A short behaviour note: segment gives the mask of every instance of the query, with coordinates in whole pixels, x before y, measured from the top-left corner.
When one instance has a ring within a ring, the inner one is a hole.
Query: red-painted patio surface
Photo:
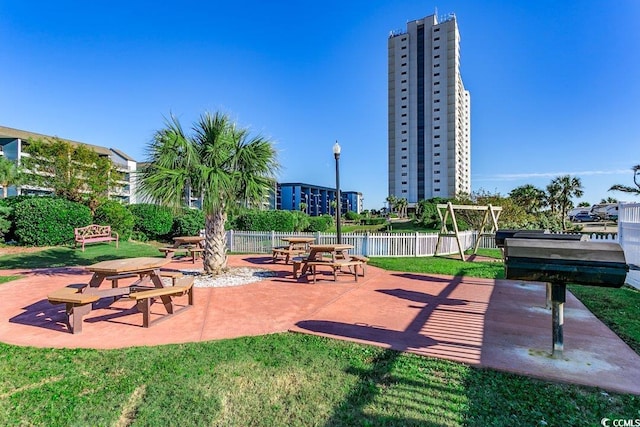
[[[50,305],[46,297],[49,292],[72,283],[87,283],[91,275],[81,267],[17,272],[27,277],[0,286],[0,342],[41,347],[110,349],[134,346],[192,342],[296,331],[363,343],[558,381],[601,387],[606,390],[640,394],[640,357],[594,316],[572,295],[568,294],[565,308],[564,357],[560,360],[549,357],[552,345],[550,311],[545,309],[545,286],[539,283],[389,272],[369,266],[365,277],[354,283],[351,276],[341,275],[335,283],[328,274],[315,284],[293,279],[291,265],[273,264],[269,256],[259,255],[241,256],[230,256],[230,266],[254,266],[278,272],[274,277],[243,286],[219,288],[198,288],[194,290],[195,304],[193,308],[149,328],[142,328],[142,315],[136,312],[134,302],[124,299],[110,305],[110,299],[100,300],[85,318],[82,334],[70,334],[65,325],[64,305]],[[194,269],[190,261],[174,261],[168,268]],[[164,307],[156,303],[154,312],[162,314]],[[0,274],[11,274],[15,271],[2,270]]]

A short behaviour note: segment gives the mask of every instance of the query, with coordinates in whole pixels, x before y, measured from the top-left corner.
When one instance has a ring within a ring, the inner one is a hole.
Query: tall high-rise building
[[[462,194],[470,194],[470,93],[464,88],[460,71],[460,38],[455,15],[451,14],[438,21],[436,14],[407,23],[407,31],[392,31],[388,41],[388,194],[400,198],[406,198],[410,206],[421,200],[436,197],[450,198]]]

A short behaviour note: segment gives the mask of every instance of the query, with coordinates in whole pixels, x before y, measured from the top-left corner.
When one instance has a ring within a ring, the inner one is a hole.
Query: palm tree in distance
[[[204,113],[193,126],[193,135],[187,135],[176,117],[166,121],[166,128],[157,131],[148,147],[148,165],[143,168],[140,174],[140,191],[157,203],[175,208],[184,206],[186,189],[201,197],[203,211],[205,215],[205,236],[203,262],[205,274],[219,274],[226,270],[227,261],[225,224],[229,210],[259,205],[263,203],[275,181],[275,173],[279,168],[276,158],[276,152],[271,141],[260,136],[250,137],[248,130],[237,127],[224,113]]]
[[[580,178],[575,177],[573,178],[569,175],[554,178],[547,187],[547,190],[549,194],[549,200],[553,202],[552,211],[558,213],[561,219],[563,227],[563,230],[566,229],[565,220],[567,213],[573,206],[572,197],[580,197],[584,194]]]
[[[395,205],[398,210],[399,217],[404,218],[408,215],[407,214],[408,200],[405,198],[398,198],[395,203]]]
[[[388,214],[393,212],[393,211],[398,200],[396,196],[394,195],[389,195],[385,200],[387,203],[388,201]]]
[[[636,188],[629,186],[618,184],[613,185],[608,191],[620,191],[636,195],[640,195],[640,164],[631,167],[634,174],[633,179]]]
[[[527,213],[534,214],[538,213],[545,204],[545,192],[542,190],[530,184],[526,184],[515,188],[508,194],[515,202],[523,207]]]
[[[18,178],[18,169],[15,162],[10,160],[3,156],[0,156],[0,185],[3,189],[3,198],[7,197],[8,186],[17,182]]]

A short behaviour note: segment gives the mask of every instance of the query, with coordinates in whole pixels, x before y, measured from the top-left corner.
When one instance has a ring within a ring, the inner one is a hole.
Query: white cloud
[[[520,174],[499,174],[491,176],[479,176],[473,177],[473,181],[515,181],[524,179],[543,178],[554,178],[560,176],[569,175],[575,177],[605,175],[630,175],[630,169],[618,169],[616,170],[602,170],[582,171],[566,172],[568,171],[550,172],[522,173]]]

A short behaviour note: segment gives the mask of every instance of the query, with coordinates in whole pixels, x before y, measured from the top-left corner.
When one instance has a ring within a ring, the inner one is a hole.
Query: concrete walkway
[[[148,329],[141,327],[142,315],[136,312],[133,302],[126,299],[110,304],[110,299],[100,300],[85,318],[82,333],[74,335],[67,332],[63,305],[50,305],[45,296],[53,290],[71,283],[87,283],[91,275],[82,268],[71,268],[25,271],[0,271],[3,275],[19,273],[27,277],[0,286],[0,342],[40,347],[109,349],[135,346],[192,342],[293,331],[358,342],[551,380],[599,387],[606,390],[640,395],[640,357],[594,316],[569,292],[565,308],[564,357],[556,360],[550,357],[552,344],[550,311],[544,308],[545,286],[539,283],[389,272],[372,267],[367,268],[366,276],[355,283],[349,275],[339,275],[336,283],[329,274],[315,284],[293,279],[290,265],[272,264],[271,257],[262,255],[240,256],[230,256],[230,266],[254,266],[276,271],[275,277],[247,285],[222,288],[198,288],[194,289],[195,307]],[[175,261],[168,268],[193,269],[191,261]],[[155,304],[155,312],[163,313],[162,304]]]

